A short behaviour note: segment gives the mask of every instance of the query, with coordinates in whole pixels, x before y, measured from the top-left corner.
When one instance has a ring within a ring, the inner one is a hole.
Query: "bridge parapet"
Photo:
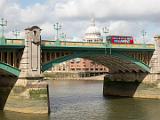
[[[91,47],[106,48],[125,48],[140,49],[155,49],[155,45],[153,44],[107,44],[103,42],[104,43],[96,43],[92,42],[94,43],[88,42],[81,42],[65,41],[59,41],[57,44],[57,41],[55,41],[43,40],[41,43],[42,46],[47,46],[45,47],[49,46],[48,47],[52,46],[57,47],[55,46],[62,47]]]
[[[0,45],[24,45],[25,44],[25,40],[23,39],[19,39],[5,38],[4,37],[2,38],[1,36],[0,41]]]
[[[23,39],[11,39],[7,38],[6,40],[5,38],[5,44],[8,45],[24,45],[25,44],[25,40]]]

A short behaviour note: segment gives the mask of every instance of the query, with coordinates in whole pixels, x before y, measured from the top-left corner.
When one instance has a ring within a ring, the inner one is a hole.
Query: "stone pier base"
[[[29,113],[48,114],[49,112],[49,99],[48,86],[46,82],[36,80],[18,79],[14,86],[10,92],[6,101],[6,103],[4,107],[4,110],[12,111],[16,112]]]
[[[132,97],[147,98],[151,98],[160,99],[160,85],[157,79],[157,75],[153,74],[145,74],[147,75],[142,74],[143,77],[139,77],[137,77],[142,79],[134,79],[135,78],[134,75],[131,77],[132,79],[124,79],[128,77],[126,74],[126,77],[121,76],[122,78],[122,79],[120,79],[120,74],[119,77],[115,75],[114,77],[111,76],[105,77],[104,81],[103,94],[105,96],[119,96]],[[116,80],[115,77],[119,78],[116,82]],[[130,73],[130,75],[128,74],[130,77],[131,75]],[[140,76],[140,74],[138,75]],[[123,81],[122,80],[123,78]]]

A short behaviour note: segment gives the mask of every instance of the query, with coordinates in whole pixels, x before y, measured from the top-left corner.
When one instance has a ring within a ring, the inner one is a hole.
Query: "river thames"
[[[119,98],[103,97],[103,81],[61,81],[56,80],[52,81],[49,81],[50,89],[50,100],[51,112],[49,116],[45,115],[28,114],[24,114],[12,112],[5,111],[5,112],[0,111],[0,120],[55,120],[160,120],[160,100],[153,99],[149,99],[127,98]]]

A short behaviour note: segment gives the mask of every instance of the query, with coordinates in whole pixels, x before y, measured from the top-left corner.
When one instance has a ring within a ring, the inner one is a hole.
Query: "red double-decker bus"
[[[106,40],[112,43],[113,44],[134,44],[134,41],[132,36],[117,36],[111,35],[113,36],[108,36],[107,35]]]

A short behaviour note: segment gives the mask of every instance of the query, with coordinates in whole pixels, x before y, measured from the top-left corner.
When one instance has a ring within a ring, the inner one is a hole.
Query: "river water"
[[[103,91],[103,82],[101,81],[61,81],[55,80],[57,81],[51,81],[49,82],[50,86],[50,97],[51,113],[49,116],[45,115],[22,114],[21,113],[9,112],[0,112],[0,120],[160,120],[160,100],[146,99],[124,98],[103,97],[102,93]]]

